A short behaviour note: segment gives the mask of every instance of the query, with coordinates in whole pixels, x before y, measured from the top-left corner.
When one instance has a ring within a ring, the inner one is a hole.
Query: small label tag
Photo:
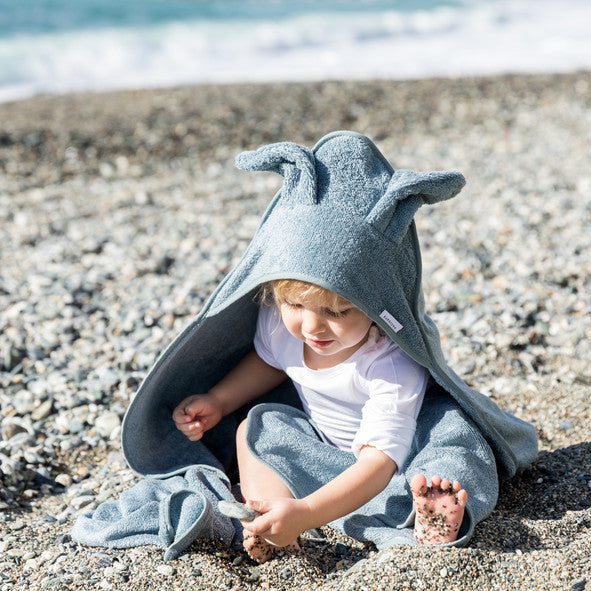
[[[385,309],[380,315],[380,319],[381,318],[393,329],[395,333],[399,332],[404,326]]]

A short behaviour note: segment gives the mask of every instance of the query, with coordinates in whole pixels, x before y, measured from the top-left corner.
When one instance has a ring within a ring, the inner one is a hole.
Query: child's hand
[[[243,522],[243,526],[250,532],[259,536],[269,543],[275,546],[284,547],[289,545],[296,541],[298,537],[308,527],[302,526],[309,518],[306,508],[301,500],[290,498],[279,498],[279,499],[260,501],[248,501],[247,506],[261,513],[260,516],[249,522]]]
[[[202,438],[203,434],[217,424],[223,416],[220,403],[210,394],[200,394],[190,396],[182,401],[175,409],[172,414],[173,421],[178,429],[192,441],[196,441]]]

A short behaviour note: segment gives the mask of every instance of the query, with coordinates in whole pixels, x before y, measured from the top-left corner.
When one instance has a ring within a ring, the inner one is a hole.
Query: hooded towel
[[[267,209],[259,227],[241,260],[217,288],[197,318],[170,344],[151,369],[126,413],[122,430],[122,447],[129,466],[139,475],[158,479],[184,472],[186,468],[214,455],[215,466],[231,474],[234,466],[234,432],[238,421],[246,415],[247,408],[225,418],[199,442],[191,442],[177,430],[171,418],[172,410],[188,395],[207,391],[252,349],[258,311],[256,296],[260,284],[274,279],[289,278],[314,283],[337,293],[360,308],[411,357],[428,370],[437,386],[433,391],[448,399],[454,408],[430,413],[422,441],[431,441],[429,429],[436,429],[435,416],[447,420],[460,413],[466,426],[465,447],[473,445],[475,432],[487,448],[476,461],[491,464],[501,478],[508,478],[529,465],[538,454],[535,428],[501,409],[487,397],[473,390],[447,365],[442,352],[437,328],[425,312],[421,281],[421,256],[413,215],[422,206],[453,198],[466,183],[458,172],[417,172],[393,169],[370,139],[354,132],[336,132],[321,139],[313,150],[293,143],[276,143],[237,156],[236,165],[245,170],[276,172],[284,177],[283,185]],[[362,521],[351,531],[361,539],[377,540],[381,546],[399,538],[371,534],[377,524]],[[266,400],[298,405],[294,390],[288,382],[267,396]],[[475,522],[485,517],[496,503],[496,477],[488,502],[478,509],[467,507]],[[250,443],[268,452],[274,448],[272,433],[269,440]],[[336,469],[328,453],[325,474],[329,481]],[[453,439],[453,451],[462,437],[460,422],[449,423],[460,429],[459,438]],[[454,451],[449,457],[458,464],[461,456]],[[285,458],[273,467],[281,474]],[[482,481],[489,481],[491,476],[483,472]],[[304,471],[296,477],[305,481]]]

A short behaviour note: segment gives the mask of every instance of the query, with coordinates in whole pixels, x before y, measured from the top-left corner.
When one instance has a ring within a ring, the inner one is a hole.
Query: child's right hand
[[[192,441],[196,441],[202,438],[203,434],[208,430],[215,426],[221,419],[223,415],[220,403],[210,394],[199,394],[190,396],[182,401],[175,409],[172,414],[173,421],[178,429]]]

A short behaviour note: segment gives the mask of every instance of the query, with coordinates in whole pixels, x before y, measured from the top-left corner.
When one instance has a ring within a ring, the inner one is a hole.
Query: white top
[[[420,410],[428,379],[428,372],[408,356],[384,333],[375,325],[371,327],[368,339],[349,359],[331,368],[312,371],[304,362],[303,342],[291,335],[282,322],[279,310],[273,306],[262,306],[259,313],[254,343],[256,351],[263,361],[276,368],[283,370],[293,381],[306,412],[330,442],[341,449],[352,452],[357,456],[364,445],[372,446],[382,451],[395,461],[399,471],[406,460],[416,428],[416,419]]]

